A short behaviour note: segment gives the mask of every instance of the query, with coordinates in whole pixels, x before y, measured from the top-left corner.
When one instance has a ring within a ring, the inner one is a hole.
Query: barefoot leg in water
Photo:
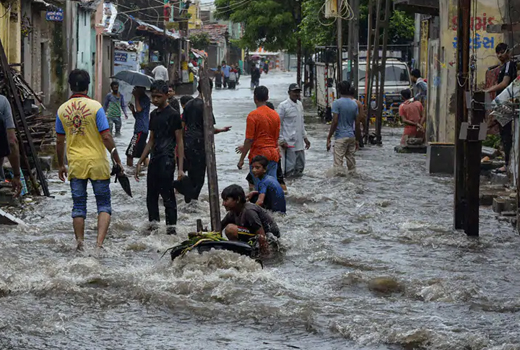
[[[97,246],[98,248],[102,248],[103,243],[107,233],[111,218],[111,215],[105,212],[101,212],[98,216],[98,227]]]
[[[77,246],[77,250],[83,250],[84,240],[84,235],[85,219],[81,217],[77,217],[73,219],[73,226],[76,239]]]

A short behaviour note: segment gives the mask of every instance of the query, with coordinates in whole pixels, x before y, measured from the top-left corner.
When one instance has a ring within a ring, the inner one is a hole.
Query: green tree
[[[210,38],[208,34],[208,33],[203,32],[195,34],[191,35],[190,35],[189,39],[193,48],[201,50],[206,50],[207,48],[210,44]]]
[[[232,22],[244,24],[245,29],[242,37],[237,44],[243,48],[255,48],[262,47],[270,51],[277,51],[283,49],[293,51],[296,47],[298,27],[298,16],[297,9],[298,1],[294,0],[216,0],[215,3],[217,11],[216,16],[220,19],[231,20]]]

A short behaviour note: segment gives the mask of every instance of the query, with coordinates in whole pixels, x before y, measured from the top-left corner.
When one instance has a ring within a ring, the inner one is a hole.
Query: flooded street
[[[118,184],[112,184],[113,221],[103,251],[95,251],[96,222],[94,197],[90,185],[85,252],[76,253],[70,213],[72,205],[69,183],[61,184],[54,173],[49,176],[53,198],[27,204],[23,219],[28,226],[1,227],[0,242],[0,349],[371,349],[520,349],[520,238],[509,224],[498,222],[489,208],[481,208],[481,238],[473,241],[452,230],[453,183],[451,178],[427,176],[425,169],[425,155],[394,153],[393,147],[399,143],[402,129],[384,129],[383,148],[369,147],[357,153],[358,175],[345,177],[331,177],[332,154],[325,151],[329,126],[308,119],[307,128],[312,146],[307,153],[307,167],[302,179],[288,182],[287,217],[276,217],[282,233],[282,244],[288,249],[282,259],[266,263],[264,270],[254,261],[228,252],[192,253],[172,263],[164,251],[182,241],[194,229],[198,218],[209,224],[207,186],[199,203],[186,205],[178,195],[179,211],[178,237],[165,236],[164,213],[161,208],[163,227],[158,231],[147,235],[146,182],[131,181],[134,198],[127,197]],[[231,132],[215,136],[220,190],[236,182],[247,189],[246,170],[237,170],[238,155],[233,150],[244,140],[246,115],[255,108],[247,77],[242,77],[239,90],[214,91],[214,111],[218,127],[233,126]],[[293,73],[271,73],[260,81],[270,89],[271,100],[276,106],[287,97],[287,86],[296,79]],[[133,129],[133,120],[123,121],[123,137],[116,139],[120,155],[125,151]]]

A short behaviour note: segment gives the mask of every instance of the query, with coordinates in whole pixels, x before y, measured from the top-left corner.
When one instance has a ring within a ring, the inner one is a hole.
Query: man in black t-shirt
[[[203,101],[200,97],[202,96],[201,89],[199,83],[199,97],[190,101],[185,105],[183,113],[183,126],[185,129],[185,153],[186,161],[185,168],[193,186],[192,197],[190,198],[197,201],[203,186],[206,169],[206,159],[204,135],[204,105]],[[220,129],[214,129],[214,134],[230,131],[231,126]],[[210,92],[213,85],[210,79]],[[185,198],[188,203],[191,199]],[[215,120],[213,117],[213,124],[215,124]]]
[[[489,92],[496,92],[497,97],[517,76],[517,70],[516,63],[511,60],[508,45],[504,43],[501,43],[496,46],[496,54],[502,65],[498,78],[498,83],[484,91]],[[513,142],[512,133],[512,122],[510,122],[502,127],[499,123],[501,140],[505,155],[505,166],[497,170],[500,172],[506,172],[508,168],[510,159],[510,155]]]
[[[158,108],[151,113],[150,122],[150,137],[136,169],[135,179],[139,182],[139,174],[143,160],[151,153],[147,178],[147,205],[150,222],[160,222],[158,201],[160,195],[163,199],[166,215],[167,234],[176,234],[175,226],[177,222],[177,208],[173,185],[175,168],[175,150],[177,146],[179,165],[178,180],[184,177],[183,167],[184,153],[184,147],[182,125],[179,112],[171,107],[168,103],[168,87],[165,82],[160,80],[153,83],[151,87],[152,103]]]

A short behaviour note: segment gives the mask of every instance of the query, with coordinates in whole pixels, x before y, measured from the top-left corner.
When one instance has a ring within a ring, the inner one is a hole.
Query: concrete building
[[[0,39],[4,47],[8,61],[11,64],[21,63],[21,8],[21,4],[20,0],[15,0],[8,2],[0,2]]]

